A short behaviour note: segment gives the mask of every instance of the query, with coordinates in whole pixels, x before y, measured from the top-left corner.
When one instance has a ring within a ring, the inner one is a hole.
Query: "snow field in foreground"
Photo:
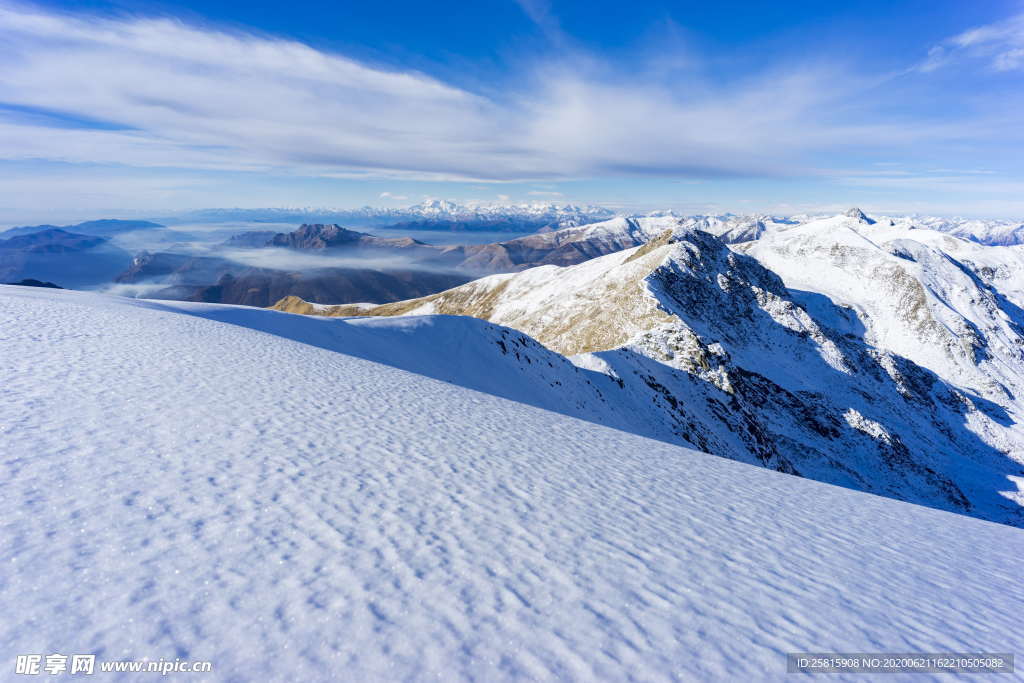
[[[213,680],[333,680],[460,679],[671,680],[784,678],[786,651],[1024,651],[1024,596],[1018,578],[1024,531],[800,479],[619,432],[344,354],[346,320],[315,321],[337,327],[335,352],[251,329],[260,314],[272,329],[288,314],[211,305],[147,302],[71,292],[4,287],[0,289],[0,539],[0,663],[11,674],[16,653],[96,653],[100,659],[184,658],[214,662]],[[407,326],[406,334],[382,334],[397,354],[454,329],[444,353],[458,356],[460,344],[471,344],[463,319],[437,317],[419,325],[399,320],[360,321],[362,328]]]

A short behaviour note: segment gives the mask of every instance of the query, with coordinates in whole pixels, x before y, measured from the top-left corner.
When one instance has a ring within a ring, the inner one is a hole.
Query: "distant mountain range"
[[[40,225],[14,227],[0,233],[0,239],[4,239],[56,229],[78,234],[98,236],[109,236],[141,230],[147,230],[166,227],[159,223],[141,220],[102,219],[87,221],[72,225],[60,226],[46,224]]]
[[[380,303],[433,293],[468,281],[471,277],[453,267],[443,268],[430,259],[445,250],[408,238],[379,238],[333,225],[313,224],[301,226],[291,233],[243,233],[228,240],[208,255],[170,252],[140,252],[116,279],[119,285],[131,285],[148,297],[261,306],[268,306],[283,296],[305,292],[303,296],[313,301],[368,301]]]
[[[384,302],[428,294],[468,281],[473,276],[522,270],[539,265],[570,265],[644,243],[667,228],[678,225],[678,219],[666,217],[645,218],[616,218],[596,224],[537,234],[494,244],[449,246],[433,246],[412,238],[381,238],[332,224],[304,224],[291,233],[251,232],[235,236],[209,255],[167,252],[141,252],[115,281],[125,285],[153,285],[145,296],[267,306],[290,293],[319,303]],[[294,265],[284,252],[311,255]]]
[[[43,225],[15,227],[0,233],[0,239],[56,228],[81,234],[108,236],[184,223],[216,223],[249,222],[253,223],[336,224],[352,227],[370,228],[374,227],[413,231],[492,232],[545,232],[594,224],[616,217],[641,218],[674,218],[717,235],[727,242],[732,243],[755,239],[766,231],[819,220],[829,215],[805,214],[790,216],[718,214],[714,215],[688,215],[669,210],[635,214],[616,212],[604,207],[539,202],[507,205],[464,205],[444,200],[430,200],[404,208],[364,207],[353,209],[303,207],[295,208],[212,208],[185,212],[157,221],[106,219],[90,221],[67,226]],[[1024,243],[1024,222],[993,219],[951,218],[914,215],[875,216],[873,220],[945,232],[977,243],[1003,246]]]
[[[115,281],[151,298],[165,298],[264,306],[269,306],[285,295],[295,295],[316,303],[384,303],[433,293],[463,283],[476,276],[518,271],[541,265],[571,265],[647,242],[664,230],[679,226],[679,219],[667,217],[616,218],[596,224],[536,234],[498,243],[477,245],[433,246],[412,238],[381,238],[334,224],[304,224],[291,233],[254,232],[238,234],[210,253],[140,252],[128,267]]]
[[[161,220],[166,223],[194,222],[209,223],[237,221],[287,223],[337,223],[354,227],[383,227],[410,230],[525,232],[556,230],[587,225],[617,217],[677,218],[717,234],[728,242],[738,242],[756,238],[762,232],[773,227],[805,223],[829,217],[821,214],[803,214],[790,216],[718,214],[714,215],[687,215],[668,210],[636,214],[618,212],[602,207],[549,203],[467,206],[444,200],[432,200],[398,209],[365,206],[357,209],[301,208],[234,209],[207,209],[189,212]],[[932,229],[984,244],[1005,245],[1024,243],[1024,222],[993,219],[951,218],[913,215],[875,216],[876,220]]]
[[[38,231],[24,232],[6,239],[0,239],[0,282],[14,282],[29,279],[56,282],[64,287],[87,288],[110,282],[130,264],[131,254],[115,245],[106,237],[73,233],[59,228],[47,228]]]
[[[387,302],[436,292],[469,281],[469,276],[418,269],[414,267],[399,268],[321,267],[302,270],[250,266],[222,258],[148,252],[135,256],[129,269],[117,276],[115,291],[128,292],[148,298],[235,304],[261,307],[268,306],[282,297],[303,292],[302,297],[314,301],[364,301]]]
[[[384,208],[367,206],[355,209],[312,208],[313,207],[250,209],[234,208],[206,209],[187,212],[161,220],[168,223],[212,223],[236,221],[282,223],[340,223],[356,227],[392,227],[396,229],[421,230],[522,232],[578,226],[615,216],[615,212],[602,207],[537,203],[493,206],[489,205],[467,206],[444,200],[429,200],[419,204],[404,208]]]
[[[158,222],[109,219],[84,222],[62,228],[44,225],[18,227],[0,234],[0,282],[34,278],[77,289],[117,285],[116,291],[141,296],[269,306],[283,296],[296,295],[315,303],[386,303],[430,294],[484,275],[521,271],[543,265],[570,266],[610,253],[643,245],[669,229],[693,229],[708,232],[730,245],[768,244],[776,236],[825,219],[816,216],[722,215],[681,216],[667,210],[642,216],[613,216],[609,209],[540,203],[524,205],[468,207],[444,201],[432,201],[404,209],[363,209],[338,213],[360,222],[378,222],[405,228],[407,237],[373,236],[374,227],[357,230],[338,223],[304,223],[291,232],[255,229],[231,235],[232,223],[211,227],[169,228]],[[1024,227],[1014,222],[868,215],[856,208],[844,216],[872,226],[947,235],[978,244],[1013,245],[1024,239]],[[412,237],[423,228],[451,231],[495,230],[519,231],[534,230],[533,234],[485,244],[435,245]],[[275,221],[286,218],[281,210],[268,210]],[[301,209],[294,215],[313,216],[320,210]],[[205,217],[228,218],[219,210],[210,210]]]

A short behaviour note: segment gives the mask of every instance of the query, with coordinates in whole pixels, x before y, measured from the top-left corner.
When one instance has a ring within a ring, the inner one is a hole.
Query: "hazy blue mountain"
[[[130,264],[131,256],[128,252],[110,243],[108,238],[69,232],[59,228],[49,228],[41,231],[0,240],[0,282],[15,282],[27,279],[60,282],[64,287],[77,288],[90,287],[109,282]]]
[[[101,236],[110,236],[133,231],[161,228],[166,227],[159,223],[142,220],[98,219],[65,226],[59,226],[47,224],[15,227],[0,233],[0,238],[7,239],[19,236],[32,234],[54,229],[58,229],[79,234]]]

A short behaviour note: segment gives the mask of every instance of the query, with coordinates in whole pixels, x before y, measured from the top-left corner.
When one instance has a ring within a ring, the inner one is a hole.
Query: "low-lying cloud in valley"
[[[322,252],[299,251],[278,247],[264,247],[255,249],[226,249],[215,253],[220,257],[245,267],[290,271],[313,272],[319,270],[337,268],[355,268],[377,270],[433,270],[439,272],[448,272],[452,269],[441,269],[429,266],[414,257],[391,254],[385,256],[371,253],[339,253],[335,251]]]
[[[216,287],[224,276],[239,277],[253,276],[269,280],[286,278],[346,280],[346,272],[415,273],[411,278],[420,279],[433,275],[460,277],[455,269],[432,263],[421,253],[404,253],[400,250],[347,248],[319,250],[303,250],[265,245],[273,234],[291,232],[298,226],[281,223],[232,223],[215,224],[185,224],[120,233],[110,238],[110,244],[134,256],[145,265],[125,264],[116,282],[111,280],[98,283],[91,288],[105,293],[138,298],[189,298],[200,295],[202,288]],[[255,237],[251,246],[235,246],[233,238]]]

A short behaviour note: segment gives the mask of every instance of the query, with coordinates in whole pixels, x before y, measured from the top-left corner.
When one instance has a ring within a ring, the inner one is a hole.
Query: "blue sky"
[[[152,213],[211,206],[401,206],[432,197],[484,202],[550,201],[601,204],[623,209],[797,213],[860,205],[870,210],[1024,218],[1024,2],[907,2],[545,2],[541,0],[413,3],[98,2],[18,3],[0,2],[0,220],[93,217],[99,213]]]

